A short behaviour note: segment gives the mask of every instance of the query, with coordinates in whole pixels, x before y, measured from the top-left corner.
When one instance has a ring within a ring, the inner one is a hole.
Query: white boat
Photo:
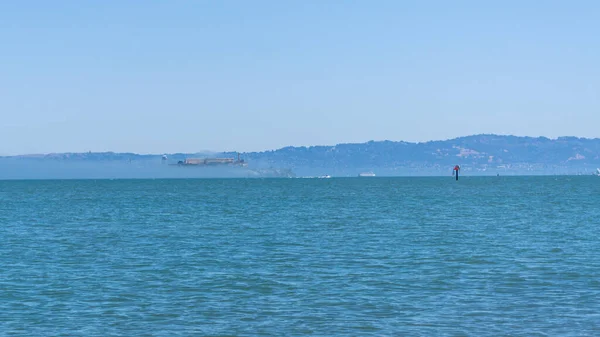
[[[323,175],[325,176],[321,176],[317,177],[320,178],[324,179],[331,178],[331,176],[329,175]]]
[[[376,175],[372,172],[364,172],[359,174],[359,177],[375,177]]]

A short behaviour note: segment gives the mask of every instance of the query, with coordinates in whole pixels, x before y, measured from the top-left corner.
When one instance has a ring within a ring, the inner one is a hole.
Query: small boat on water
[[[374,177],[376,176],[375,173],[371,172],[364,172],[357,175],[360,177]]]

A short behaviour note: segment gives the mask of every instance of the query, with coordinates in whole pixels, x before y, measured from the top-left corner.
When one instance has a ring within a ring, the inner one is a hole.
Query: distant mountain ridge
[[[458,164],[464,171],[476,174],[505,173],[562,173],[591,172],[600,166],[600,138],[561,137],[554,139],[543,137],[528,137],[487,134],[480,134],[451,139],[425,142],[383,141],[371,141],[363,143],[349,143],[330,146],[291,146],[269,151],[241,153],[242,158],[255,167],[284,167],[300,172],[322,174],[354,175],[361,171],[370,170],[386,175],[419,174],[445,174],[450,171],[452,166]],[[142,155],[131,153],[115,153],[111,152],[97,153],[65,153],[30,156],[13,156],[9,158],[34,158],[44,160],[97,160],[156,161],[161,159],[162,155]],[[223,156],[234,157],[238,153],[229,152],[225,153],[199,153],[189,154],[183,153],[167,154],[169,162],[195,156]]]
[[[246,154],[249,161],[256,160],[296,168],[305,167],[337,169],[343,169],[347,171],[366,170],[382,170],[391,174],[395,172],[406,173],[436,173],[449,172],[456,163],[468,171],[483,173],[492,171],[522,173],[581,172],[587,172],[600,165],[600,138],[593,139],[573,137],[562,137],[555,139],[543,137],[525,137],[488,134],[481,134],[445,140],[414,143],[399,141],[373,141],[356,144],[340,144],[333,146],[287,147],[278,150]]]

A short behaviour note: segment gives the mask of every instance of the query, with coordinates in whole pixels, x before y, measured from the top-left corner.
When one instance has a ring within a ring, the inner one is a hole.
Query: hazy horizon
[[[0,125],[0,155],[75,152],[189,153],[203,150],[252,152],[292,146],[329,145],[387,139],[420,142],[486,133],[555,138],[563,136],[598,138],[600,102],[600,34],[600,3],[594,1],[527,3],[509,0],[501,3],[461,2],[404,2],[390,1],[339,3],[316,1],[290,2],[263,1],[187,2],[148,2],[141,5],[111,0],[98,3],[68,1],[29,1],[0,3],[0,35],[5,47],[0,56],[0,110],[3,116]]]
[[[373,139],[362,142],[336,143],[334,144],[313,144],[309,145],[299,144],[294,144],[272,149],[261,149],[253,151],[237,151],[233,150],[229,151],[217,151],[208,149],[204,150],[199,150],[188,152],[179,151],[165,152],[146,152],[124,151],[107,150],[105,151],[91,151],[93,153],[130,153],[140,155],[157,155],[183,153],[188,154],[199,153],[203,153],[207,154],[212,153],[221,153],[236,152],[245,153],[273,151],[288,147],[304,147],[333,146],[345,144],[360,144],[372,141],[377,142],[389,141],[394,142],[404,142],[417,144],[420,143],[436,142],[441,141],[449,141],[466,137],[481,136],[519,137],[522,138],[541,138],[543,137],[552,140],[556,140],[565,137],[575,137],[581,139],[588,139],[592,140],[596,139],[600,139],[599,137],[582,137],[566,135],[555,137],[521,135],[505,134],[471,134],[445,139],[434,139],[417,142],[413,142],[400,139],[396,140],[388,139],[375,140]],[[51,151],[53,152],[41,153],[36,153],[0,154],[0,156],[10,157],[11,156],[38,156],[55,154],[76,153],[88,153],[89,151],[82,151],[78,152],[74,151]]]
[[[182,151],[160,152],[147,152],[125,151],[112,150],[110,149],[103,151],[54,151],[43,153],[28,153],[6,154],[0,153],[0,156],[30,156],[55,154],[74,153],[86,153],[90,152],[95,153],[131,153],[139,155],[157,155],[183,153],[221,153],[234,152],[247,153],[273,151],[288,147],[303,147],[334,146],[344,144],[360,144],[372,141],[377,142],[389,141],[394,142],[403,142],[416,144],[421,143],[444,141],[449,141],[466,137],[481,136],[519,137],[522,138],[546,138],[551,140],[555,140],[566,137],[575,137],[581,139],[588,139],[592,140],[596,139],[600,139],[600,137],[582,137],[569,135],[565,135],[554,137],[525,135],[503,134],[481,133],[479,134],[473,134],[465,135],[444,139],[433,139],[421,141],[409,141],[401,139],[372,139],[361,142],[350,142],[330,144],[292,144],[284,146],[278,148],[260,149],[252,151],[238,151],[234,150],[220,151],[209,149],[203,149],[187,152]]]

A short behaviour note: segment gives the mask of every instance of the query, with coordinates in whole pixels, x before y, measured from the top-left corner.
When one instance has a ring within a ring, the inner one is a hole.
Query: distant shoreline
[[[340,144],[332,146],[286,147],[277,150],[245,153],[231,152],[218,153],[212,152],[161,154],[144,154],[105,152],[55,153],[43,155],[0,156],[0,179],[10,176],[21,176],[28,172],[32,173],[26,177],[39,175],[44,178],[49,171],[59,170],[61,177],[69,172],[110,178],[110,176],[144,178],[201,174],[197,172],[173,174],[174,170],[166,171],[163,167],[193,158],[231,158],[243,161],[249,170],[288,170],[298,176],[354,176],[362,172],[372,171],[378,176],[440,176],[451,175],[453,166],[460,165],[462,176],[497,175],[593,175],[600,166],[600,138],[561,137],[554,139],[543,137],[525,137],[482,134],[441,141],[414,143],[399,141],[373,141],[362,143]]]

